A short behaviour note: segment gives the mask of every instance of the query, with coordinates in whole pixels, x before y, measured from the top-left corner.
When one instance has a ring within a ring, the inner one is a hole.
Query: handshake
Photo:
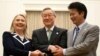
[[[63,48],[57,45],[49,45],[48,47],[48,51],[52,51],[50,52],[53,53],[53,56],[64,56],[63,52]],[[47,56],[47,54],[40,51],[41,50],[36,50],[31,52],[30,51],[30,56]]]
[[[49,45],[48,47],[48,51],[52,51],[50,52],[53,53],[53,56],[64,56],[63,52],[63,48],[57,45]]]
[[[30,52],[30,56],[47,56],[46,53],[44,53],[39,50],[35,50],[35,51]]]

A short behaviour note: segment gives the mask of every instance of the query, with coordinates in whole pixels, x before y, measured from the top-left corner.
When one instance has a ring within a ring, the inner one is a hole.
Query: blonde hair
[[[14,20],[15,20],[17,16],[21,16],[25,18],[26,26],[25,30],[23,32],[26,37],[27,35],[27,23],[26,16],[22,14],[19,14],[15,16],[11,24],[10,31],[10,32],[14,33],[15,31],[14,27],[13,26]]]

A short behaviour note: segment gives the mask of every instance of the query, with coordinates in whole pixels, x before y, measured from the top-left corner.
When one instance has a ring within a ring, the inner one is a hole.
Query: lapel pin
[[[56,32],[57,35],[60,33]]]

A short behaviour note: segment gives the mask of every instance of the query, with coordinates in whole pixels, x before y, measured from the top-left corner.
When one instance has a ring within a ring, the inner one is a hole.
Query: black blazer
[[[6,32],[4,32],[3,35],[3,43],[4,51],[4,55],[2,56],[11,56],[9,55],[16,56],[28,56],[29,49],[30,51],[31,49],[31,43],[28,39],[24,39],[24,41],[22,42],[19,37],[19,36],[14,33]]]
[[[33,31],[32,38],[32,43],[34,47],[35,48],[47,53],[51,55],[47,55],[49,56],[53,56],[50,51],[47,50],[48,46],[51,45],[58,45],[62,47],[63,48],[67,48],[67,30],[66,29],[62,29],[55,26],[52,33],[49,41],[48,40],[47,34],[46,33],[46,29],[44,28],[38,29]]]

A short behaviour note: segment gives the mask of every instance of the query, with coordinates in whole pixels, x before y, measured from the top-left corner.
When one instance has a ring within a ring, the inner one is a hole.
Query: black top
[[[28,56],[29,50],[31,51],[32,50],[31,41],[28,39],[24,39],[22,42],[21,40],[17,34],[16,33],[4,32],[3,35],[3,43],[4,51],[4,55],[2,56],[11,56],[9,55],[16,56]]]

